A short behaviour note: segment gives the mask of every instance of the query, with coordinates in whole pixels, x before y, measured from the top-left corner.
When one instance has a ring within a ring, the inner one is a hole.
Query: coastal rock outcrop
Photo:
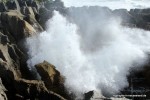
[[[35,66],[37,70],[37,71],[41,77],[41,80],[44,81],[45,85],[47,88],[49,90],[59,94],[64,97],[67,98],[69,98],[69,94],[68,96],[66,89],[65,91],[64,82],[65,78],[61,75],[59,71],[56,70],[55,66],[45,61],[44,62],[36,65]]]

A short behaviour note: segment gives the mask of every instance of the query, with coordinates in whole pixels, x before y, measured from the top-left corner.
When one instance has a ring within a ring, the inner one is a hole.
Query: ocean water
[[[30,57],[27,62],[29,68],[34,70],[34,65],[42,62],[45,60],[52,64],[56,66],[57,70],[66,78],[65,85],[69,92],[72,92],[78,95],[89,91],[94,90],[101,92],[99,93],[115,94],[119,93],[123,89],[129,85],[128,81],[126,76],[130,74],[130,69],[142,69],[142,65],[146,63],[148,59],[148,55],[150,52],[150,31],[135,28],[131,28],[127,27],[121,25],[121,20],[117,18],[109,18],[108,20],[106,15],[105,17],[105,11],[100,13],[95,10],[89,10],[87,11],[82,9],[77,13],[76,11],[72,12],[79,24],[71,23],[69,19],[63,16],[58,12],[54,10],[54,16],[46,22],[47,27],[45,31],[35,36],[27,38],[26,43]],[[67,7],[73,6],[77,7],[88,6],[93,6],[97,5],[102,6],[106,6],[112,9],[116,9],[123,8],[127,9],[136,8],[145,8],[149,7],[150,1],[146,0],[85,0],[63,0]],[[90,14],[93,13],[94,17]]]
[[[150,7],[150,0],[62,0],[64,3],[66,7],[74,6],[75,7],[90,6],[104,6],[108,7],[112,9],[117,9],[124,8],[129,10],[135,8],[146,8]]]

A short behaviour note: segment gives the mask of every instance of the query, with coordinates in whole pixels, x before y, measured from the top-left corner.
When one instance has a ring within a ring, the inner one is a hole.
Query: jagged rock
[[[34,15],[38,14],[38,10],[34,7],[32,7],[34,14]]]
[[[0,34],[0,43],[4,45],[10,42],[7,35],[5,35],[1,33]]]
[[[15,88],[17,92],[15,93],[19,94],[19,95],[24,97],[24,99],[28,99],[35,100],[35,99],[42,100],[50,100],[48,99],[55,100],[65,100],[63,97],[53,92],[47,90],[43,82],[42,81],[32,80],[19,79],[17,80],[16,80],[14,84],[15,84]]]
[[[48,89],[52,89],[55,85],[60,86],[58,85],[63,85],[64,79],[61,75],[60,72],[58,72],[55,68],[55,66],[45,61],[44,62],[36,65],[35,66],[42,79],[45,83],[45,84]]]
[[[6,97],[5,91],[7,91],[5,87],[3,85],[1,79],[0,80],[0,100],[7,100],[7,95]]]
[[[39,20],[38,21],[41,26],[45,29],[47,27],[45,25],[48,20],[48,19],[52,18],[53,14],[53,11],[46,9],[48,8],[42,7],[39,9]]]
[[[27,15],[24,19],[25,20],[30,24],[32,25],[34,29],[38,32],[42,32],[43,30],[43,29],[40,24],[36,21],[35,17],[31,15]]]
[[[10,56],[12,59],[13,60],[16,62],[18,62],[19,58],[15,51],[15,50],[12,45],[8,45],[8,52]]]
[[[22,0],[18,0],[19,6],[22,7],[26,7],[27,6],[26,1]]]
[[[84,100],[105,100],[107,98],[105,97],[100,93],[95,91],[90,91],[84,94]]]
[[[114,10],[113,13],[113,14],[122,18],[123,23],[136,23],[136,22],[133,16],[125,9],[116,9],[118,10]]]
[[[2,2],[0,2],[0,12],[5,12],[7,10],[5,4]]]
[[[38,9],[38,5],[36,1],[30,0],[29,0],[25,3],[27,3],[27,6],[34,7],[37,9]]]
[[[52,0],[48,1],[47,0],[44,4],[44,8],[45,7],[50,10],[54,10],[54,5]]]
[[[21,9],[21,13],[25,15],[30,15],[35,16],[33,11],[32,7],[22,7]]]
[[[5,12],[1,14],[1,20],[3,27],[3,29],[8,31],[15,39],[17,41],[18,41],[25,38],[26,37],[33,36],[31,35],[36,34],[36,30],[27,22],[23,20],[23,18],[24,16],[18,12],[14,10],[14,11]]]
[[[70,97],[69,96],[66,90],[65,91],[64,82],[64,78],[65,77],[61,76],[60,72],[55,69],[55,66],[45,61],[44,62],[36,65],[35,66],[37,70],[37,71],[41,77],[41,80],[43,80],[45,84],[45,86],[46,86],[48,90],[54,91],[54,92],[59,94],[64,97],[68,99],[72,98]]]
[[[17,5],[16,5],[15,1],[7,1],[6,4],[7,8],[11,10],[13,10],[17,9]]]

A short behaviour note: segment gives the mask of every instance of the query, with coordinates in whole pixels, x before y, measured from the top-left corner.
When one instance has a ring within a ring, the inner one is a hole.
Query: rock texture
[[[74,7],[66,8],[61,0],[50,0],[43,2],[39,3],[35,0],[8,0],[5,2],[0,1],[0,80],[0,100],[67,100],[65,99],[72,100],[76,99],[66,91],[64,84],[65,79],[61,74],[55,67],[55,66],[45,61],[39,64],[35,65],[36,71],[30,71],[26,63],[28,57],[25,45],[24,44],[24,40],[28,37],[33,36],[38,34],[44,30],[46,26],[45,25],[48,19],[50,19],[53,15],[54,10],[58,11],[64,16],[68,18],[71,22],[75,23],[80,26],[84,23],[84,29],[86,29],[88,24],[86,17],[88,20],[88,16],[81,17],[77,16],[82,13],[86,15],[87,13],[90,17],[90,19],[104,21],[99,18],[103,16],[106,20],[112,17],[118,17],[122,19],[122,25],[150,30],[150,9],[132,9],[128,12],[126,9],[122,9],[112,10],[106,7],[100,7],[96,6],[90,7]],[[137,76],[144,77],[145,80],[141,83],[145,86],[150,86],[150,69],[148,63],[143,70],[134,74]],[[84,94],[85,97],[84,100],[96,100],[96,98],[106,98],[99,94],[93,91]],[[37,79],[34,75],[34,73],[39,74],[42,79]],[[150,92],[146,94],[150,97]],[[87,30],[81,30],[83,32]],[[138,82],[137,86],[140,86]]]
[[[35,65],[36,68],[38,73],[40,74],[41,78],[41,80],[43,80],[45,84],[45,86],[46,86],[48,90],[50,90],[54,91],[54,92],[59,94],[63,96],[64,97],[69,98],[69,94],[68,96],[66,89],[65,91],[64,82],[64,78],[60,73],[60,72],[55,69],[55,66],[45,61],[44,62],[39,64]]]
[[[84,100],[103,100],[104,98],[104,100],[109,98],[104,97],[101,93],[94,91],[90,91],[84,94]]]
[[[0,2],[0,55],[0,77],[2,81],[0,79],[0,100],[66,100],[63,96],[67,95],[64,88],[63,83],[59,83],[64,81],[63,80],[63,76],[62,78],[60,74],[56,69],[52,69],[55,73],[54,78],[53,76],[50,76],[54,74],[54,73],[48,72],[45,71],[45,73],[49,73],[48,76],[42,76],[44,73],[44,71],[40,73],[42,80],[37,80],[34,76],[32,72],[28,68],[26,62],[28,58],[26,48],[24,44],[24,40],[28,37],[33,36],[38,34],[38,33],[43,31],[42,24],[40,24],[41,20],[45,19],[47,20],[52,16],[50,13],[50,17],[45,16],[49,15],[50,10],[45,10],[45,15],[44,15],[39,13],[39,9],[41,9],[36,1],[28,0],[11,0],[13,1],[8,0],[7,2]],[[52,83],[48,84],[49,80],[48,79],[48,83],[45,78],[47,78],[50,77]],[[45,25],[45,23],[47,21],[43,21]],[[46,64],[48,65],[48,67],[52,65]],[[54,67],[49,67],[52,68]]]

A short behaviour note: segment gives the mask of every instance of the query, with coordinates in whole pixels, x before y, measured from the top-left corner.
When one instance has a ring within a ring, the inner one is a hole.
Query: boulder
[[[84,94],[84,100],[105,100],[107,98],[105,97],[100,93],[96,91],[90,91]]]
[[[69,96],[67,91],[66,90],[64,86],[64,78],[60,73],[60,72],[56,70],[55,66],[45,61],[44,62],[39,64],[35,65],[35,67],[37,70],[37,71],[41,77],[41,80],[43,80],[45,84],[45,85],[47,88],[49,90],[59,94],[67,99],[71,100],[69,99],[71,99],[71,96]]]
[[[44,62],[36,65],[35,66],[37,70],[40,75],[42,80],[44,81],[47,88],[50,89],[51,89],[55,86],[63,85],[64,81],[64,79],[61,75],[60,72],[58,72],[55,68],[55,66],[45,61]]]

